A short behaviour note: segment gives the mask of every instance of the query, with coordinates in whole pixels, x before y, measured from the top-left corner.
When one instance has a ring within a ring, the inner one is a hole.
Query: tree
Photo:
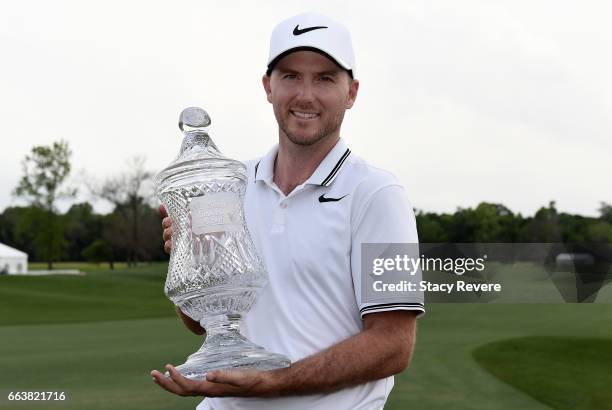
[[[113,252],[111,247],[105,240],[99,239],[91,243],[87,248],[83,250],[82,255],[87,261],[98,263],[102,262],[107,261],[111,270],[115,269],[114,268]]]
[[[440,243],[447,242],[448,240],[447,232],[443,228],[440,221],[440,217],[434,213],[425,213],[420,211],[415,215],[416,217],[417,229],[420,242],[427,243]]]
[[[0,216],[0,242],[1,242],[25,252],[29,255],[36,255],[36,250],[34,244],[35,236],[35,232],[26,229],[25,223],[32,217],[27,214],[32,212],[32,207],[7,207]]]
[[[95,241],[101,237],[102,227],[102,216],[95,214],[91,204],[85,202],[72,205],[67,212],[63,215],[64,225],[64,236],[67,242],[66,256],[69,260],[74,261],[81,260],[83,250]]]
[[[590,241],[588,231],[590,225],[598,221],[596,218],[587,217],[579,215],[574,215],[565,213],[561,213],[559,216],[559,225],[561,230],[562,240],[563,243],[582,243]]]
[[[609,204],[605,202],[601,202],[601,204],[599,210],[600,214],[600,218],[604,221],[610,223],[612,223],[612,205]]]
[[[612,224],[604,221],[599,221],[590,225],[587,229],[587,237],[590,242],[597,243],[612,243]]]
[[[515,242],[519,235],[519,225],[523,218],[519,215],[515,216],[508,208],[501,204],[482,202],[475,208],[459,209],[453,215],[448,217],[447,227],[449,238],[451,242],[478,242],[482,243],[495,242]]]
[[[35,224],[35,241],[38,254],[43,255],[48,264],[49,269],[53,268],[53,261],[60,258],[63,245],[62,223],[57,214],[56,207],[57,201],[64,198],[70,198],[76,196],[76,190],[63,187],[71,168],[70,162],[71,152],[67,142],[62,140],[49,146],[34,146],[22,162],[23,174],[17,186],[13,191],[13,195],[23,198],[40,211],[26,214],[31,220],[25,221],[26,225]]]
[[[538,210],[533,218],[524,226],[523,237],[525,242],[530,242],[553,243],[561,241],[561,231],[559,221],[559,215],[555,205],[555,201],[550,201],[548,207],[543,207]]]
[[[48,269],[53,269],[52,261],[59,259],[67,245],[63,233],[63,222],[61,216],[38,206],[27,207],[18,222],[15,233],[18,240],[30,243],[29,252],[27,253],[34,256],[36,260],[48,261]]]
[[[110,243],[114,250],[121,249],[125,250],[128,267],[142,259],[151,258],[150,245],[150,234],[152,229],[151,220],[151,207],[149,203],[153,197],[152,182],[153,173],[144,168],[145,159],[141,157],[135,157],[128,161],[127,170],[113,177],[107,179],[98,186],[89,186],[94,195],[111,203],[115,206],[112,217],[107,220],[109,225],[105,226],[105,239]],[[158,222],[155,228],[159,228]]]

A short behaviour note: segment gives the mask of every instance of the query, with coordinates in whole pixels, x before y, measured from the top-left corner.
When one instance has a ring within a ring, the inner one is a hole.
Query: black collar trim
[[[261,161],[257,161],[259,162],[255,165],[254,178],[254,182],[256,182],[257,176],[258,167]]]
[[[345,161],[351,153],[350,149],[347,148],[343,155],[342,156],[336,164],[330,173],[320,184],[322,186],[329,186],[334,179],[340,169]]]

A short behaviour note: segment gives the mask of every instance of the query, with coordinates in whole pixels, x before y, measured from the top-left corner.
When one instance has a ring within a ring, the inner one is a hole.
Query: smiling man
[[[267,371],[213,371],[202,381],[186,380],[171,366],[167,367],[172,378],[166,378],[158,371],[151,372],[158,386],[176,394],[207,396],[197,409],[381,409],[393,386],[393,375],[406,369],[412,356],[416,329],[416,317],[424,311],[422,293],[412,293],[383,304],[366,303],[361,296],[361,243],[418,243],[414,214],[404,189],[393,175],[370,165],[350,151],[340,133],[345,112],[353,106],[359,89],[350,34],[344,26],[322,15],[309,13],[286,19],[272,31],[267,71],[262,80],[267,99],[272,105],[278,125],[279,143],[261,158],[247,163],[249,181],[245,199],[245,213],[249,230],[268,268],[269,283],[243,321],[243,332],[251,340],[268,350],[285,354],[293,361],[289,368]],[[171,248],[172,222],[166,217],[162,223],[166,250]],[[179,311],[181,318],[193,332],[203,334],[202,327]]]

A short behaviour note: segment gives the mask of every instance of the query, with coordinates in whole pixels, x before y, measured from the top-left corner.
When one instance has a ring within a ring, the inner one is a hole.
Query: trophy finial
[[[181,112],[179,120],[179,127],[182,131],[186,131],[185,127],[189,128],[186,130],[193,129],[204,128],[210,125],[211,121],[210,117],[207,112],[203,109],[199,107],[188,107]]]

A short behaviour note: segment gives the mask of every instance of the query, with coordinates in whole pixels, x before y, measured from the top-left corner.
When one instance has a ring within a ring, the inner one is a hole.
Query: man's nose
[[[299,86],[298,93],[298,97],[302,100],[308,101],[312,101],[314,98],[314,90],[313,85],[311,81],[302,81]]]

